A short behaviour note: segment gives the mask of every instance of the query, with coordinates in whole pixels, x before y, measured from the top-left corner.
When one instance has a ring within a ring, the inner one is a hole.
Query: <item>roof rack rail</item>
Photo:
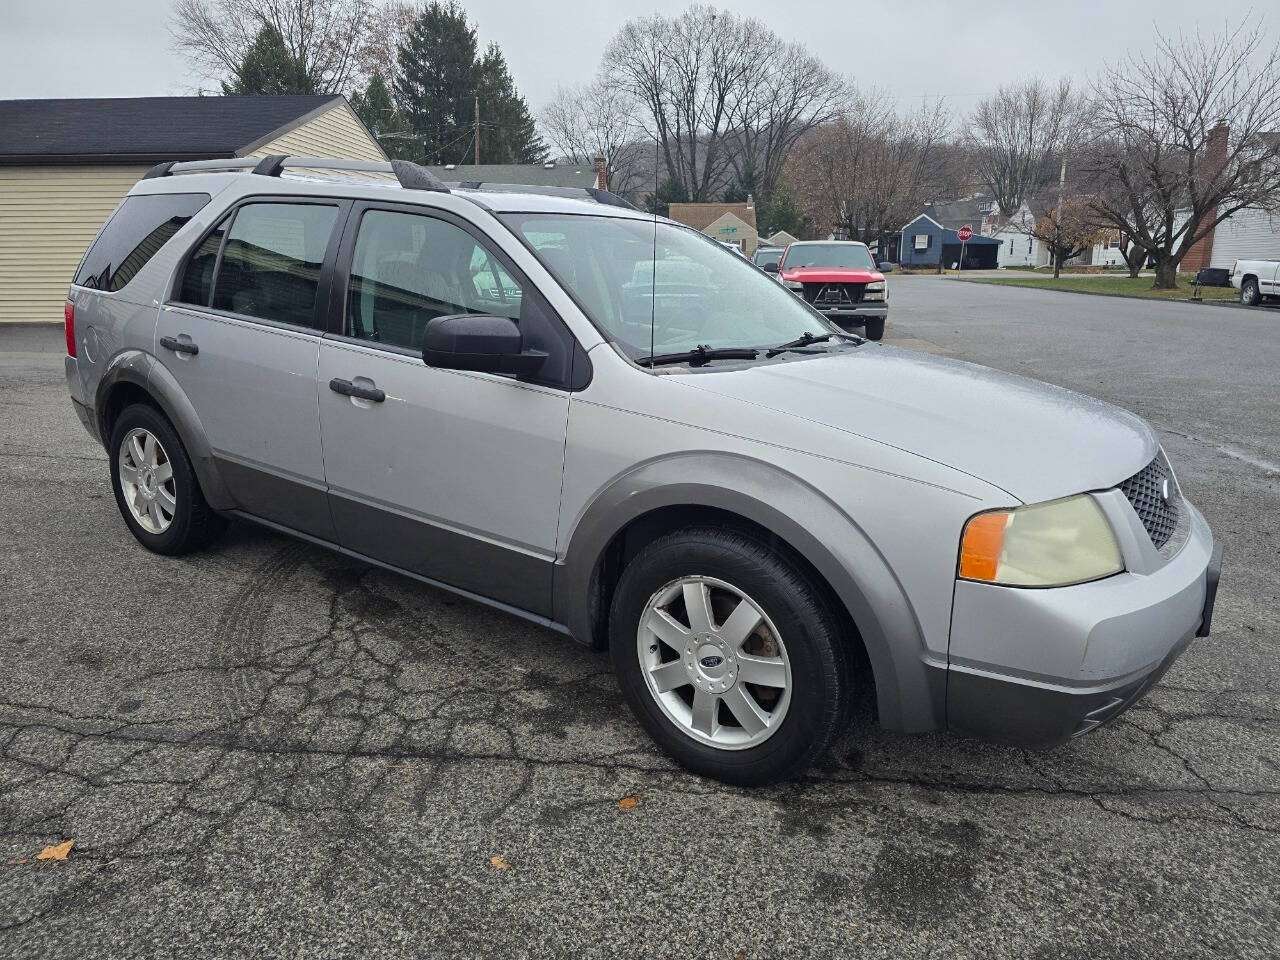
[[[444,184],[459,189],[493,193],[523,193],[589,200],[602,204],[630,209],[637,209],[634,205],[619,195],[593,187],[579,187],[495,182],[474,180],[467,180]]]
[[[330,170],[390,174],[394,176],[402,188],[449,193],[449,187],[431,172],[417,164],[405,160],[367,161],[300,156],[269,155],[261,158],[234,158],[162,163],[151,168],[141,179],[147,179],[184,174],[223,172],[246,172],[259,175],[279,177],[287,169]]]

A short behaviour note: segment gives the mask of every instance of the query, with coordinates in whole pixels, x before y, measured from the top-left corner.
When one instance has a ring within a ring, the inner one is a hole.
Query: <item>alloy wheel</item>
[[[134,520],[149,534],[163,534],[172,524],[177,507],[172,463],[159,440],[145,428],[138,427],[129,431],[121,443],[118,459],[118,474],[124,500]]]
[[[738,750],[759,746],[779,729],[790,705],[792,688],[791,666],[782,638],[759,604],[737,587],[719,579],[691,575],[671,582],[654,593],[642,611],[637,636],[637,651],[648,690],[666,717],[688,736],[704,744],[723,749]]]

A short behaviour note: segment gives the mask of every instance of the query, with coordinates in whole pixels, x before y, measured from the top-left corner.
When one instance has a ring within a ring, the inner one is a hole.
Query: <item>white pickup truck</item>
[[[1280,260],[1236,260],[1231,271],[1230,282],[1233,287],[1240,291],[1240,302],[1246,305],[1260,305],[1267,297],[1280,297]]]

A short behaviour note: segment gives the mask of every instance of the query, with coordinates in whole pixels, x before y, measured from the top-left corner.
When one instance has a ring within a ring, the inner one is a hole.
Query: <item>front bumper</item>
[[[1126,573],[1077,586],[1036,590],[958,581],[954,604],[946,700],[948,729],[962,735],[1032,747],[1049,747],[1090,731],[1119,715],[1148,691],[1194,638],[1209,633],[1220,573],[1221,551],[1202,516],[1187,502],[1191,527],[1185,546],[1163,566],[1144,575]]]
[[[829,320],[844,328],[863,326],[868,318],[887,318],[888,310],[887,302],[878,301],[860,303],[856,305],[829,309],[815,307]]]

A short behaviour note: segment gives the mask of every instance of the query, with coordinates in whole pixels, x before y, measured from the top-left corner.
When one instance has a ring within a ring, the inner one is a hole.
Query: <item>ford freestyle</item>
[[[818,757],[844,722],[857,684],[874,699],[880,724],[894,731],[943,730],[1034,746],[1054,745],[1098,727],[1135,702],[1211,619],[1221,554],[1150,427],[1137,416],[1085,396],[994,370],[872,343],[843,331],[742,257],[684,226],[637,212],[606,193],[587,200],[518,192],[451,190],[417,166],[270,157],[160,165],[132,189],[86,253],[66,300],[66,379],[77,415],[108,452],[108,479],[126,527],[147,550],[175,555],[208,545],[230,517],[252,521],[502,609],[610,654],[622,693],[643,728],[680,763],[702,774],[751,785],[797,774]],[[877,275],[820,247],[791,246],[787,276],[808,270]],[[880,412],[871,422],[854,414],[870,403]]]
[[[782,284],[842,329],[849,330],[860,327],[867,338],[878,341],[882,338],[888,311],[888,293],[886,280],[864,243],[848,241],[801,241],[788,245],[778,266],[778,278]]]

